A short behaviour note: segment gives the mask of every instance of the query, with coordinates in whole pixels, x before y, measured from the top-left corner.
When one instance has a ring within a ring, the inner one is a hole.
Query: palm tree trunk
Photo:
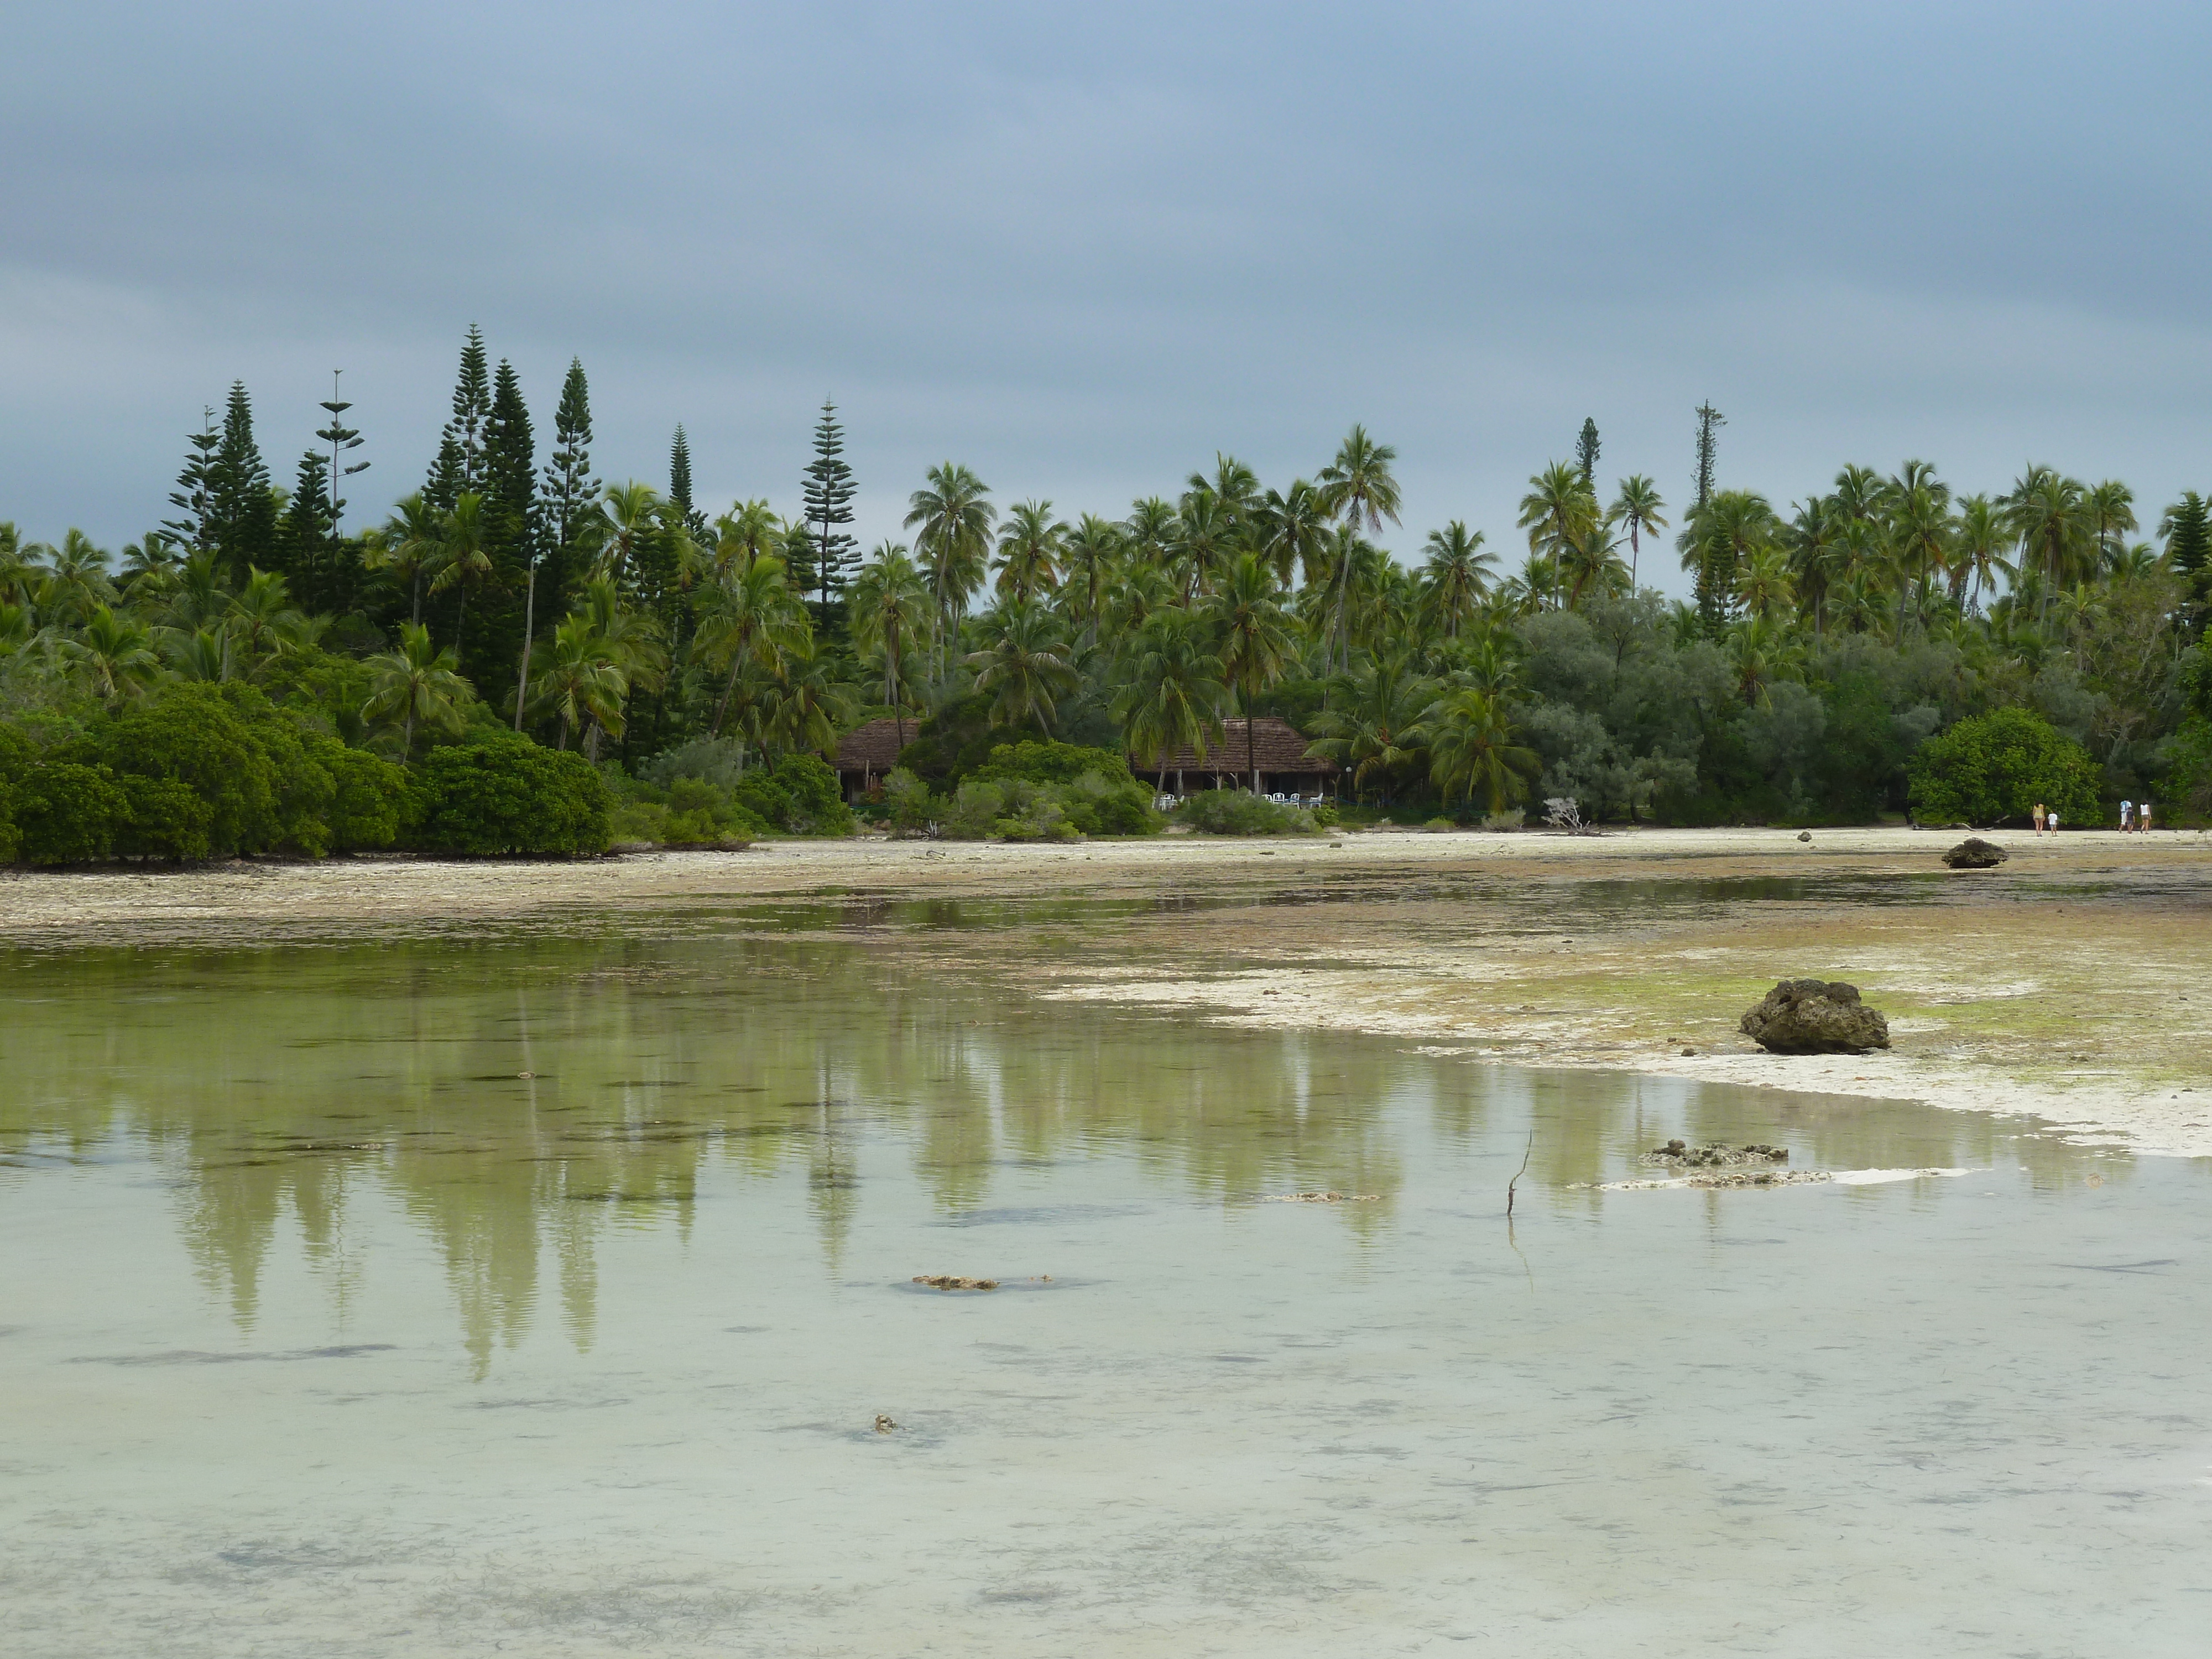
[[[460,585],[459,600],[457,611],[454,652],[456,671],[459,668],[461,661],[461,640],[463,627],[465,622],[467,585],[465,580]]]
[[[517,733],[520,732],[528,683],[528,664],[532,643],[534,620],[534,590],[537,561],[533,560],[529,566],[526,604],[526,629],[520,667],[514,726]]]
[[[412,609],[410,625],[420,627],[421,623],[422,596],[421,571],[418,564],[413,574],[412,589]]]
[[[718,738],[720,730],[729,701],[732,695],[742,662],[742,650],[732,650],[730,672],[723,692],[717,703],[709,733],[710,739]]]
[[[1256,765],[1256,750],[1252,708],[1252,691],[1249,680],[1245,688],[1245,715],[1247,726],[1248,751],[1248,768],[1252,792],[1256,798],[1261,793],[1260,779]]]

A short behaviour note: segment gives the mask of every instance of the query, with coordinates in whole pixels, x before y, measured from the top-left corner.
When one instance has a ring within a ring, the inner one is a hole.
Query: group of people
[[[2119,827],[2123,832],[2148,831],[2153,828],[2153,810],[2151,803],[2146,801],[2139,805],[2124,799],[2120,804]],[[2033,809],[2033,818],[2035,833],[2039,835],[2048,830],[2055,835],[2060,828],[2060,815],[2055,811],[2047,812],[2043,803],[2038,802]]]

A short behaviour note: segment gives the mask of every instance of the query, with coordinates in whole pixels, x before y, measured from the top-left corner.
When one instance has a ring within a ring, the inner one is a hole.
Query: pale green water
[[[0,1592],[12,1655],[866,1654],[2184,1655],[2212,1647],[2208,1170],[2063,1146],[2014,1122],[1748,1091],[1480,1067],[1379,1042],[1222,1031],[929,981],[851,946],[741,936],[736,923],[695,915],[587,944],[523,927],[476,938],[0,957]],[[1566,1184],[1632,1174],[1633,1152],[1672,1135],[1789,1143],[1800,1167],[1980,1166],[1966,1179],[1774,1192],[1593,1194]],[[936,1271],[1007,1279],[993,1295],[945,1297],[908,1282]],[[1252,1200],[1322,1186],[1381,1200],[1329,1208]],[[1534,1121],[1536,1148],[1509,1240],[1502,1199]]]

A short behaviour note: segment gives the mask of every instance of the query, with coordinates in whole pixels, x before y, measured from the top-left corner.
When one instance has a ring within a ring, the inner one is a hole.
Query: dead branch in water
[[[1524,1162],[1509,1184],[1507,1218],[1510,1222],[1513,1216],[1516,1190],[1518,1179],[1524,1175],[1533,1152],[1534,1128],[1532,1124],[1524,1153]]]

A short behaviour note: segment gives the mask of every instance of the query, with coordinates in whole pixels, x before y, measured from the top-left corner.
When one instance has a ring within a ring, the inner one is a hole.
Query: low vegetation
[[[623,838],[679,846],[852,829],[824,758],[863,720],[890,715],[914,729],[864,812],[899,830],[1029,838],[1149,833],[1170,755],[1249,787],[1224,720],[1279,714],[1340,769],[1340,805],[1401,821],[1504,823],[1541,801],[1571,800],[1582,822],[1850,823],[1888,814],[2011,822],[2040,798],[2075,825],[2103,821],[2121,797],[2160,803],[2166,823],[2212,810],[2212,678],[2202,636],[2212,601],[2206,502],[2185,491],[2145,542],[2130,490],[2032,465],[2000,493],[1957,493],[1923,460],[1887,474],[1851,465],[1784,508],[1718,477],[1713,411],[1699,411],[1698,477],[1671,545],[1694,597],[1673,603],[1641,582],[1641,545],[1674,527],[1658,488],[1639,474],[1600,491],[1597,432],[1532,477],[1517,519],[1527,556],[1509,573],[1478,530],[1449,521],[1401,562],[1376,539],[1401,520],[1394,452],[1357,426],[1313,476],[1271,488],[1231,456],[1117,514],[1061,515],[1041,499],[1000,506],[972,471],[947,462],[908,496],[904,542],[859,553],[836,412],[825,405],[794,515],[752,499],[713,518],[693,501],[689,446],[678,428],[665,488],[592,476],[588,385],[572,364],[542,457],[517,376],[471,331],[435,462],[380,522],[349,525],[333,479],[362,441],[337,403],[289,490],[271,483],[244,387],[190,441],[167,520],[114,555],[74,529],[46,544],[0,522],[0,733],[5,857],[50,862],[378,850],[575,854]],[[1210,833],[1279,829],[1298,811],[1212,801],[1180,810]]]

